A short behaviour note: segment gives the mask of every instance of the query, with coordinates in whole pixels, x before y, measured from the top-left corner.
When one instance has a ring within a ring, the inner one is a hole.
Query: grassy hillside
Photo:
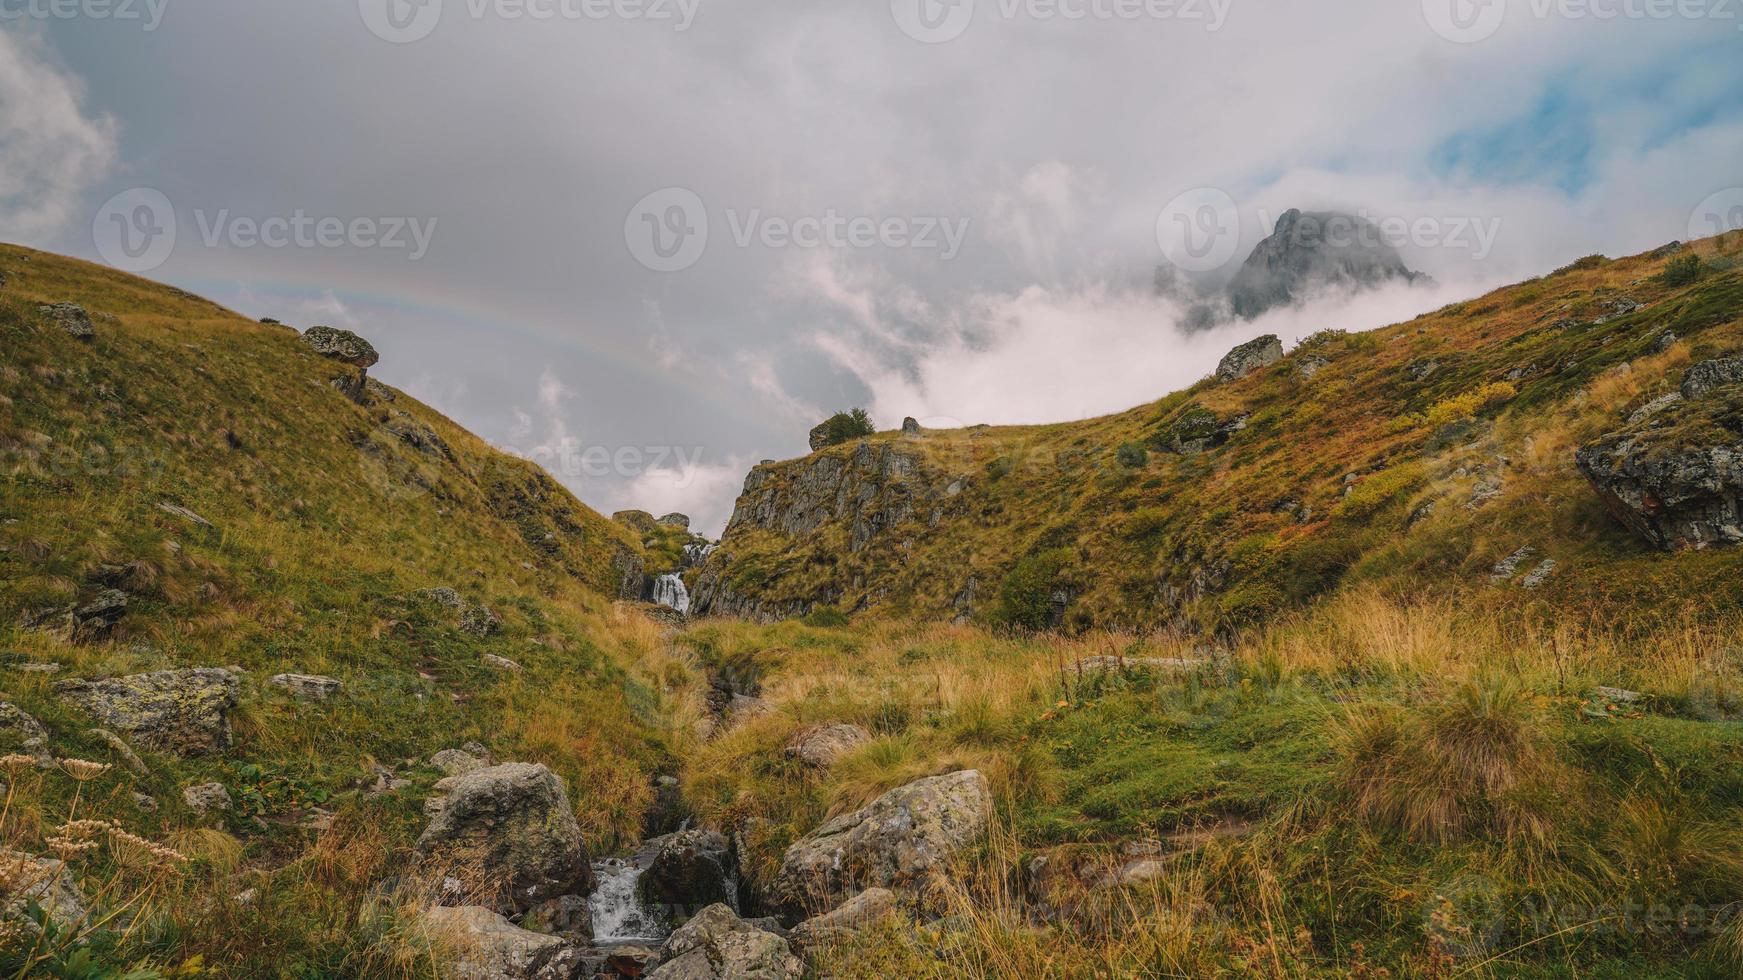
[[[1341,587],[1368,582],[1492,602],[1491,567],[1524,547],[1534,549],[1520,577],[1548,559],[1554,570],[1528,598],[1547,604],[1607,602],[1661,614],[1735,603],[1743,594],[1734,550],[1670,557],[1648,550],[1612,519],[1574,465],[1574,451],[1677,383],[1689,363],[1743,349],[1743,235],[1691,245],[1706,271],[1692,283],[1665,281],[1671,255],[1585,259],[1559,272],[1361,335],[1330,330],[1305,340],[1282,361],[1229,384],[1208,379],[1147,406],[1079,423],[883,434],[806,458],[760,467],[702,583],[717,582],[737,609],[782,616],[817,608],[1026,626],[1150,628],[1227,631],[1260,623]]]
[[[544,762],[587,792],[576,809],[594,847],[608,851],[639,839],[656,772],[674,770],[668,727],[675,712],[661,683],[663,646],[647,621],[609,603],[617,588],[616,557],[640,550],[631,533],[583,506],[534,465],[503,455],[406,394],[373,384],[368,408],[352,403],[330,381],[351,369],[313,354],[288,327],[253,322],[183,292],[73,260],[0,245],[0,697],[46,725],[53,754],[114,764],[88,785],[52,770],[18,774],[5,844],[37,853],[78,789],[80,812],[205,855],[173,887],[172,921],[129,940],[131,954],[171,965],[201,954],[234,975],[367,973],[379,935],[359,919],[359,896],[382,875],[405,866],[428,786],[440,775],[425,762],[434,751],[477,739],[500,758]],[[136,774],[83,714],[52,695],[53,681],[191,666],[232,666],[245,670],[233,748],[221,757],[186,760],[141,750],[145,772]],[[26,628],[47,612],[85,606],[112,588],[127,594],[125,613],[106,637]],[[279,671],[330,675],[346,685],[327,705],[303,705],[266,681]],[[228,818],[200,818],[183,805],[182,787],[214,779],[243,802]],[[71,301],[92,314],[95,337],[76,340],[38,309]],[[381,765],[410,785],[372,796]],[[417,593],[446,587],[458,594],[451,606]],[[261,897],[245,907],[230,898],[252,887]],[[134,791],[154,797],[155,811],[135,806]]]

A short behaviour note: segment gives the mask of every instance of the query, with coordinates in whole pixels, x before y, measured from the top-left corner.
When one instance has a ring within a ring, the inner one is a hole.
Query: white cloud
[[[26,35],[0,31],[0,225],[9,239],[26,239],[63,232],[74,224],[81,195],[111,170],[117,151],[117,123],[108,116],[87,114],[83,87],[76,78],[53,63],[40,42]]]

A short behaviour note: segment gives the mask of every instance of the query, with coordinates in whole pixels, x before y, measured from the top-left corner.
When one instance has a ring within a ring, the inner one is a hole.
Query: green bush
[[[1701,259],[1698,255],[1689,254],[1672,259],[1665,267],[1658,277],[1660,282],[1666,286],[1677,287],[1689,285],[1699,280],[1706,270]]]
[[[1002,624],[1032,629],[1042,629],[1048,625],[1052,593],[1071,556],[1070,549],[1054,548],[1032,554],[1019,561],[1002,583],[998,605],[993,615],[994,620]]]
[[[827,446],[839,445],[854,439],[872,435],[876,431],[874,423],[864,408],[855,408],[850,411],[836,413],[823,423],[824,433],[823,444]]]
[[[1116,459],[1122,466],[1135,469],[1145,466],[1148,460],[1148,453],[1145,447],[1136,443],[1126,443],[1117,448]]]
[[[819,606],[806,615],[803,619],[804,625],[820,628],[834,628],[845,627],[850,623],[847,616],[839,610],[831,606]]]

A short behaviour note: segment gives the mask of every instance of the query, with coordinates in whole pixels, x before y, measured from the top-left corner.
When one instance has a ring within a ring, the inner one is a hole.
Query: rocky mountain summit
[[[1235,316],[1250,320],[1274,308],[1295,304],[1320,291],[1368,289],[1394,280],[1412,284],[1427,279],[1406,267],[1397,249],[1387,241],[1382,229],[1363,217],[1339,212],[1305,212],[1292,208],[1280,216],[1271,234],[1256,246],[1228,286],[1228,298]]]

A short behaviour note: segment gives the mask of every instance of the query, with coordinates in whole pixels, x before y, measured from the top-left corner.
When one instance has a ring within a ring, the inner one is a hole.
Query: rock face
[[[670,528],[688,531],[691,522],[689,517],[681,513],[674,512],[658,517],[658,524]]]
[[[185,755],[198,755],[227,749],[231,735],[227,712],[238,702],[239,680],[229,671],[215,667],[155,672],[99,681],[71,680],[55,684],[58,695],[96,716],[105,727],[120,731],[137,742],[161,751]]]
[[[820,423],[808,432],[808,444],[811,451],[816,452],[829,446],[829,429],[828,422]]]
[[[704,909],[670,936],[661,948],[661,965],[648,975],[648,980],[799,980],[805,969],[784,938],[738,918],[725,904],[714,904]]]
[[[1614,515],[1656,548],[1668,550],[1743,542],[1743,396],[1743,378],[1729,360],[1699,364],[1690,369],[1683,383],[1684,399],[1661,409],[1576,451],[1576,463]]]
[[[871,887],[899,888],[924,887],[929,876],[944,869],[947,860],[982,837],[992,816],[993,801],[986,779],[977,771],[967,770],[919,780],[884,794],[864,809],[832,819],[787,849],[775,887],[776,899],[790,912],[833,907],[844,898]]]
[[[477,906],[429,908],[424,917],[426,927],[444,950],[452,953],[451,971],[443,974],[461,980],[569,980],[580,975],[583,952],[569,940],[519,928],[489,909]]]
[[[1229,286],[1230,305],[1235,315],[1250,320],[1273,308],[1300,302],[1319,289],[1369,289],[1391,281],[1416,282],[1426,278],[1406,268],[1400,255],[1377,226],[1362,217],[1336,212],[1305,212],[1293,208],[1279,217],[1273,233],[1253,250]]]
[[[324,676],[289,673],[281,673],[270,678],[270,683],[286,690],[297,700],[314,703],[324,702],[339,692],[342,686],[341,682],[336,679]]]
[[[728,901],[731,895],[736,866],[729,841],[722,834],[705,830],[686,830],[648,842],[654,856],[639,880],[643,899],[652,904],[693,907]]]
[[[301,335],[302,342],[320,355],[349,365],[365,369],[378,363],[379,355],[370,343],[351,331],[325,326],[312,326]]]
[[[521,913],[548,899],[569,894],[584,894],[592,888],[589,859],[562,780],[542,764],[508,763],[445,778],[435,788],[446,796],[433,802],[433,819],[417,842],[418,849],[468,886],[482,886],[494,893],[495,908],[509,914]]]
[[[52,305],[46,305],[39,308],[41,314],[74,338],[81,339],[90,339],[94,337],[94,330],[90,316],[83,308],[71,303],[60,303]]]
[[[871,735],[866,729],[854,724],[837,723],[812,727],[798,733],[788,744],[786,750],[787,755],[819,768],[828,768],[844,755],[871,741]]]
[[[1275,363],[1283,358],[1283,349],[1279,338],[1274,335],[1265,335],[1236,347],[1223,357],[1216,370],[1216,379],[1225,383],[1241,379],[1258,369]]]

